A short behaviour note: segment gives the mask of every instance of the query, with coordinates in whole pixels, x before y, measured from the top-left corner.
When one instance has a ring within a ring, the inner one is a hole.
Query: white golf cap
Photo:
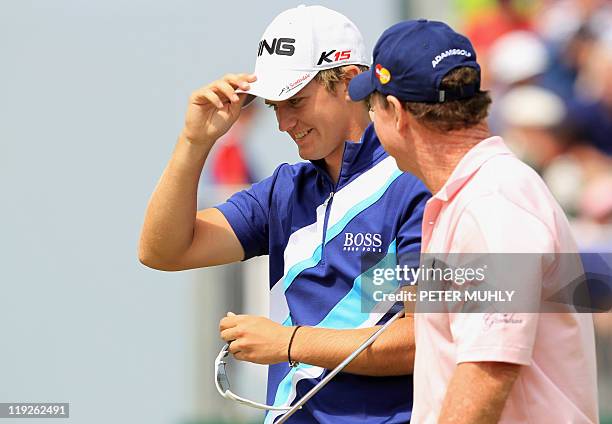
[[[534,34],[527,31],[512,31],[498,38],[491,47],[489,53],[489,62],[490,70],[495,80],[503,84],[508,85],[530,78],[537,76],[545,71],[549,62],[548,54],[545,44]]]
[[[254,73],[258,80],[250,84],[250,88],[246,93],[269,100],[280,101],[290,98],[308,84],[316,75],[318,71],[351,64],[370,65],[362,35],[353,22],[340,13],[321,6],[307,6],[302,5],[280,13],[266,29],[258,46],[256,64]]]
[[[536,127],[551,128],[561,123],[565,117],[566,113],[566,108],[561,98],[551,91],[537,86],[519,86],[508,91],[500,100],[500,110],[502,119],[508,124],[512,126],[525,127]]]

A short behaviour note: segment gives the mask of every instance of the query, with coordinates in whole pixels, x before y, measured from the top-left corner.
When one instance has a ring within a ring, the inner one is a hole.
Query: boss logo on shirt
[[[346,232],[345,235],[343,249],[345,251],[359,251],[382,252],[382,235],[378,233],[360,232],[354,233],[350,232]]]

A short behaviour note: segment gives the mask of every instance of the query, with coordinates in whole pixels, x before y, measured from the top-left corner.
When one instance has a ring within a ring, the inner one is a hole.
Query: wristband
[[[299,364],[299,362],[291,360],[291,347],[295,336],[298,330],[298,329],[302,327],[301,325],[297,325],[293,331],[288,347],[288,355],[287,353],[289,365],[292,368],[296,368]]]

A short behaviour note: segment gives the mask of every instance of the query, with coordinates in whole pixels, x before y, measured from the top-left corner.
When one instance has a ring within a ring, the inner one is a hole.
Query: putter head
[[[223,359],[227,357],[229,353],[229,344],[226,344],[222,349],[216,359],[215,364],[215,376],[217,385],[220,390],[220,393],[224,394],[230,390],[230,385],[229,380],[227,376],[226,369],[226,363]]]
[[[255,408],[264,410],[285,412],[290,410],[291,406],[278,406],[268,405],[250,400],[237,395],[230,390],[230,385],[226,370],[227,363],[223,360],[229,355],[229,344],[225,344],[215,359],[215,385],[220,395],[225,398]]]

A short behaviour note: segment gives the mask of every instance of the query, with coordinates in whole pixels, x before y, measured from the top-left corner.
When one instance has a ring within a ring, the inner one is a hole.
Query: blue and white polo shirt
[[[380,255],[381,261],[388,254],[417,256],[420,251],[422,217],[425,204],[430,195],[423,183],[414,176],[399,170],[394,159],[385,153],[371,124],[365,131],[360,143],[346,142],[339,180],[335,185],[319,161],[278,166],[272,176],[233,196],[218,208],[226,217],[245,250],[245,259],[260,255],[269,255],[271,319],[285,325],[302,325],[341,329],[368,327],[383,323],[390,318],[392,311],[366,313],[361,311],[362,254]],[[412,376],[374,377],[340,373],[288,421],[292,423],[404,423],[410,420],[412,406]],[[291,369],[286,362],[269,366],[267,402],[277,406],[291,404],[305,394],[327,374],[328,370],[304,364]],[[268,412],[264,423],[273,423],[282,413]]]

